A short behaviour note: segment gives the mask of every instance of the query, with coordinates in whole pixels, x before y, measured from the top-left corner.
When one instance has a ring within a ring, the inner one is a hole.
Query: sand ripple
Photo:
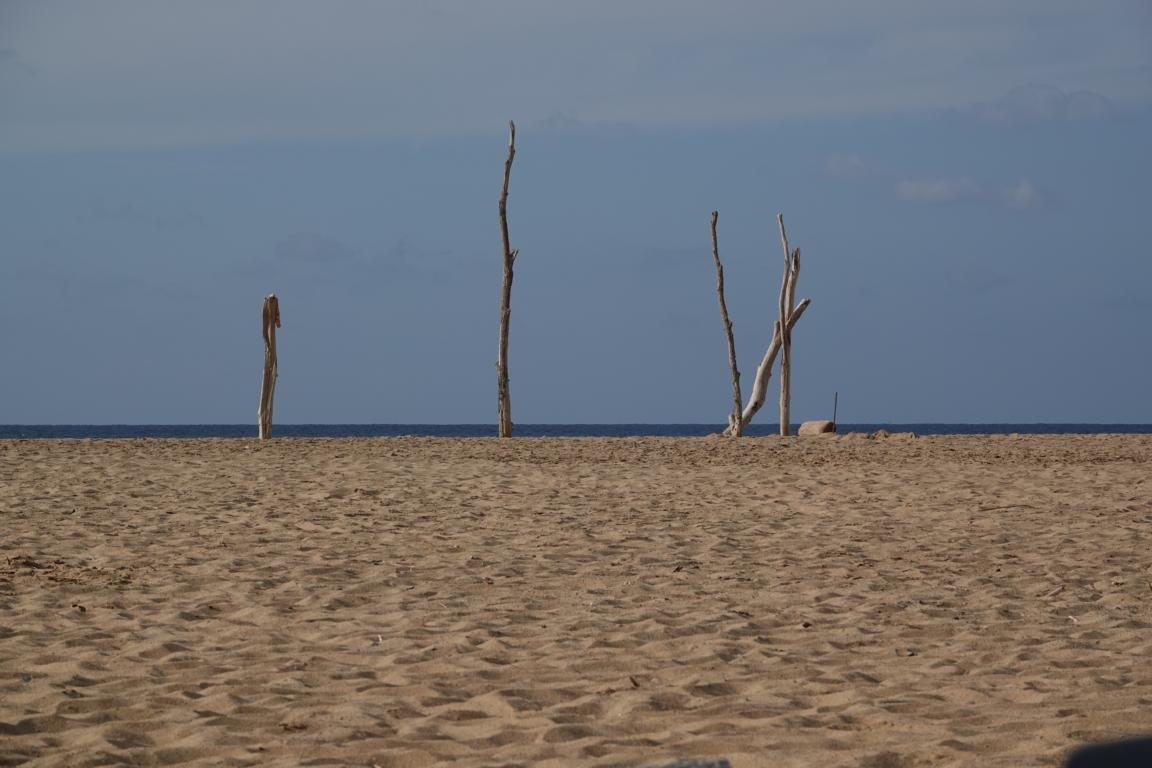
[[[366,440],[0,441],[0,765],[204,765],[637,765],[682,757],[727,756],[735,766],[839,766],[1054,765],[1077,742],[1152,731],[1152,437],[1032,436],[871,441],[746,439]]]

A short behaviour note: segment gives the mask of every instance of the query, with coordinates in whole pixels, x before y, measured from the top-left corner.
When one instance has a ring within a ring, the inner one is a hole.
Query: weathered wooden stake
[[[510,247],[507,219],[507,201],[511,169],[515,154],[515,123],[509,121],[509,142],[508,153],[504,168],[503,184],[499,200],[499,214],[503,251],[503,277],[501,299],[500,333],[497,365],[498,385],[498,432],[500,437],[511,437],[513,429],[508,378],[508,345],[510,314],[510,301],[513,278],[513,267],[518,251]]]
[[[274,293],[265,298],[263,305],[262,324],[265,349],[264,367],[258,416],[259,420],[259,439],[271,439],[273,430],[273,403],[278,371],[276,343],[276,329],[282,326],[278,298]]]
[[[718,251],[717,225],[718,217],[718,212],[713,210],[711,218],[712,253],[717,273],[717,293],[720,310],[727,339],[729,361],[732,380],[734,409],[729,418],[729,426],[725,433],[737,438],[742,434],[743,424],[741,417],[742,401],[740,382],[740,375],[737,365],[736,350],[734,340],[733,327],[727,310],[724,292],[724,274]]]

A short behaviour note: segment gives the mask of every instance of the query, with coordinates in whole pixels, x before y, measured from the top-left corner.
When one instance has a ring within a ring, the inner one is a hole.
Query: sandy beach
[[[0,441],[0,766],[198,765],[523,766],[644,765],[691,757],[726,757],[736,766],[899,768],[926,766],[1054,766],[1077,744],[1152,731],[1152,435],[850,439],[489,439]]]

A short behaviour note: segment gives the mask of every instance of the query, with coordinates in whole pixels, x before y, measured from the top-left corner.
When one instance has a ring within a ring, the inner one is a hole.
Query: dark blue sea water
[[[212,425],[0,425],[0,439],[80,438],[257,438],[257,427],[253,424],[216,424]],[[839,432],[872,432],[882,428],[894,432],[914,432],[921,435],[948,434],[1102,434],[1129,433],[1152,434],[1152,424],[839,424]],[[321,424],[275,425],[274,437],[307,437],[316,438],[418,436],[449,437],[496,437],[495,424]],[[722,431],[721,424],[525,424],[514,427],[517,437],[569,437],[702,436]],[[772,422],[750,426],[745,433],[750,436],[776,435],[779,427]]]

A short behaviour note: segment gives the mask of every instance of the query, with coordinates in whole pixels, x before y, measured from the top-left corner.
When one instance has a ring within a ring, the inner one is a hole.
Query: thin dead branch
[[[510,120],[508,153],[504,168],[503,184],[499,200],[499,214],[503,253],[503,275],[501,297],[499,346],[497,365],[498,387],[498,429],[500,437],[511,437],[513,429],[510,400],[508,369],[508,342],[509,336],[511,291],[513,280],[513,269],[518,251],[511,248],[507,220],[507,202],[512,164],[515,156],[515,124]]]
[[[742,405],[742,399],[740,383],[740,375],[737,365],[736,350],[734,340],[733,328],[727,309],[724,291],[724,273],[722,264],[719,257],[717,232],[718,212],[713,210],[711,218],[712,253],[717,273],[717,295],[724,328],[727,340],[728,353],[732,382],[734,407],[729,417],[729,426],[726,433],[738,438],[742,433],[743,425],[741,417]]]

